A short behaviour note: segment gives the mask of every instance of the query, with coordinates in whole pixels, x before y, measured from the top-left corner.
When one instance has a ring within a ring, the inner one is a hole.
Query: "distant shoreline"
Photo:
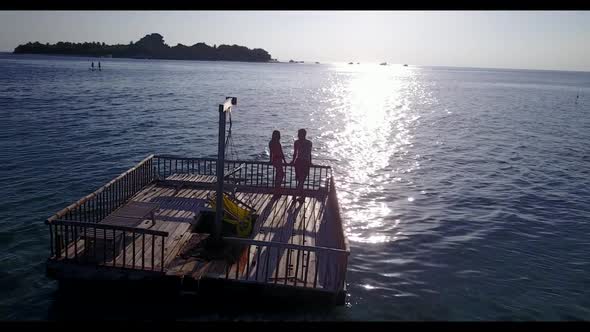
[[[14,50],[13,54],[35,54],[73,56],[83,56],[101,58],[157,59],[168,60],[194,60],[217,61],[262,62],[270,62],[274,60],[266,50],[258,48],[252,49],[238,45],[230,45],[210,46],[204,43],[197,43],[191,46],[186,46],[181,44],[171,47],[164,43],[162,35],[153,33],[145,36],[135,43],[131,42],[127,45],[120,44],[114,45],[108,45],[104,43],[94,42],[75,43],[69,42],[59,42],[54,44],[34,42],[18,45]]]
[[[90,61],[106,61],[111,59],[134,60],[155,60],[178,61],[191,61],[214,62],[228,62],[249,63],[272,64],[285,64],[289,65],[294,64],[287,61],[280,61],[273,59],[270,61],[263,62],[251,61],[245,61],[217,60],[206,60],[184,59],[171,59],[167,58],[163,59],[157,58],[150,58],[128,57],[104,57],[81,54],[67,54],[49,53],[50,54],[43,53],[16,53],[8,51],[0,52],[0,56],[4,55],[9,56],[32,56],[61,57],[69,57],[86,58]],[[308,65],[317,65],[310,62],[308,63],[302,63]]]
[[[515,68],[505,68],[483,67],[468,67],[436,65],[413,65],[414,67],[427,68],[458,70],[479,70],[502,71],[527,71],[550,72],[581,73],[590,73],[590,70],[574,70],[552,69],[537,69]],[[0,55],[5,55],[16,56],[21,55],[66,57],[74,57],[95,58],[108,60],[110,58],[103,58],[86,55],[62,54],[52,54],[30,53],[16,53],[9,51],[0,51]],[[223,62],[235,62],[254,63],[247,61],[210,60],[201,60],[179,59],[149,59],[152,60],[169,60],[200,61]],[[287,61],[270,61],[266,62],[255,62],[258,63],[266,63],[291,64]],[[145,60],[138,58],[124,58],[112,58],[115,59]],[[331,63],[326,62],[321,64],[332,65],[336,63],[346,63],[343,61]],[[307,65],[311,65],[314,63],[310,62],[303,64]],[[378,63],[372,63],[370,64],[378,65]]]
[[[85,58],[91,61],[106,61],[115,59],[116,60],[154,60],[177,61],[184,61],[207,62],[215,62],[248,63],[268,64],[277,63],[284,64],[288,64],[287,62],[269,61],[265,62],[259,61],[250,61],[228,60],[207,60],[185,59],[156,58],[123,57],[104,57],[88,55],[80,54],[64,54],[52,53],[48,54],[44,53],[16,53],[8,51],[9,52],[0,52],[0,55],[15,56],[21,56],[58,57]]]

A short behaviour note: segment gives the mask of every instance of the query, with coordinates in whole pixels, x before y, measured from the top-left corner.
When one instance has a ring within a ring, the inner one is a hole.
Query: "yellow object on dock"
[[[237,232],[240,237],[247,237],[250,235],[252,228],[252,211],[242,208],[225,194],[223,196],[223,202],[224,212],[228,214],[235,219],[223,218],[223,220],[231,224],[236,225]],[[209,198],[209,203],[214,210],[216,207],[216,196],[214,192]]]

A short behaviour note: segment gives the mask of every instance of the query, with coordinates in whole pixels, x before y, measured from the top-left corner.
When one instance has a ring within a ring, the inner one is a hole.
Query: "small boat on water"
[[[351,65],[355,64],[352,62],[347,63],[350,65]]]
[[[402,66],[406,67],[409,65],[405,64]]]
[[[225,159],[227,141],[231,136],[231,115],[227,138],[226,133],[227,115],[237,103],[237,98],[229,97],[218,108],[219,118],[218,157],[214,158],[162,155],[151,155],[101,187],[61,210],[46,220],[50,236],[48,245],[50,252],[46,265],[47,276],[84,294],[86,287],[95,288],[107,282],[107,291],[116,285],[122,285],[122,290],[112,293],[115,302],[127,286],[138,286],[146,297],[156,292],[200,294],[212,294],[217,298],[243,297],[252,302],[267,295],[281,302],[299,300],[344,305],[346,296],[346,272],[350,251],[341,216],[332,168],[326,165],[312,164],[302,189],[296,187],[294,165],[283,164],[285,175],[282,183],[275,184],[274,166],[269,161]]]
[[[385,66],[388,64],[385,62],[384,62],[379,65]]]

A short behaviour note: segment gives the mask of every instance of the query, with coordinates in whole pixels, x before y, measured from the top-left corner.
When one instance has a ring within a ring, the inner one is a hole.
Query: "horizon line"
[[[424,64],[408,64],[408,66],[417,67],[449,68],[479,69],[492,70],[512,70],[535,71],[548,71],[567,72],[586,73],[590,73],[590,69],[586,70],[558,69],[521,68],[507,67],[490,67],[468,66],[438,65]],[[42,54],[16,54],[11,51],[4,51],[0,50],[0,54],[7,54],[15,56],[41,56],[58,57],[62,56],[67,57],[94,58],[90,56],[78,55]],[[351,61],[336,60],[324,62],[313,60],[292,60],[297,61],[304,61],[304,64],[315,64],[315,62],[319,62],[321,64],[330,64],[332,65],[347,64]],[[207,60],[186,60],[164,59],[153,59],[151,60],[178,61],[209,61]],[[360,65],[369,64],[379,65],[379,62],[360,62],[359,60]],[[279,63],[289,63],[288,60],[280,60],[276,58]],[[386,62],[390,65],[403,65],[403,63],[392,63]],[[131,58],[113,58],[116,59],[133,59]],[[213,62],[220,62],[218,61],[210,60]],[[227,61],[231,63],[236,61]]]

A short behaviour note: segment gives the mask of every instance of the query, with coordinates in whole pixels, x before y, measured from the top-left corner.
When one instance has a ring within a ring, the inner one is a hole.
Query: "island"
[[[250,49],[244,46],[234,45],[217,45],[210,46],[202,42],[189,46],[178,44],[172,47],[165,44],[163,36],[157,33],[152,33],[142,38],[135,43],[111,45],[95,42],[74,43],[70,42],[59,42],[55,44],[32,42],[17,46],[13,54],[43,54],[122,58],[159,59],[184,60],[234,61],[253,62],[273,62],[271,56],[266,50],[258,48]]]

